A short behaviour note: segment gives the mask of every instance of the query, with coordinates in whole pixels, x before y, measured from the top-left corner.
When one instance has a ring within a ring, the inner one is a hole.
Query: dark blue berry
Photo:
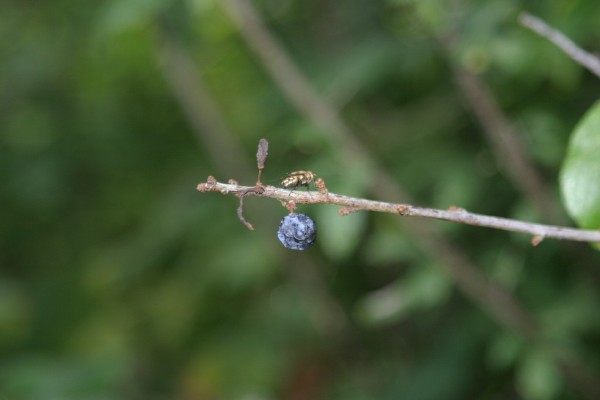
[[[304,214],[289,214],[282,219],[280,223],[277,236],[280,241],[287,249],[298,250],[305,250],[313,244],[316,238],[316,227],[315,223],[311,218]]]

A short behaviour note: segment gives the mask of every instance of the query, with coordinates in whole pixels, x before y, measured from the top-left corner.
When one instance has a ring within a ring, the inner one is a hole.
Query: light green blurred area
[[[238,198],[194,190],[209,176],[254,184],[256,146],[261,137],[270,142],[264,180],[272,184],[288,172],[309,168],[325,179],[329,191],[370,198],[378,177],[292,106],[217,0],[125,0],[102,2],[4,0],[0,6],[0,400],[91,399],[505,399],[543,400],[581,397],[555,366],[554,352],[569,354],[600,376],[600,321],[597,316],[600,287],[600,255],[589,246],[548,241],[533,249],[520,235],[436,222],[425,222],[469,257],[488,278],[504,287],[540,320],[549,342],[533,344],[505,327],[456,287],[444,266],[443,249],[424,249],[422,239],[390,216],[357,212],[341,218],[333,206],[300,206],[299,210],[314,217],[320,234],[316,245],[306,252],[287,252],[276,239],[277,222],[288,212],[274,200],[246,197],[244,215],[257,229],[250,231],[237,219]],[[558,27],[584,48],[597,51],[599,7],[596,0],[561,0],[556,2],[392,0],[356,2],[254,0],[266,26],[319,93],[338,111],[373,164],[390,175],[418,205],[445,208],[455,205],[480,213],[509,217],[542,218],[506,174],[455,82],[458,67],[481,75],[520,134],[526,151],[552,189],[548,202],[559,202],[557,178],[571,130],[599,94],[600,82],[543,39],[517,25],[517,14],[526,9]],[[192,93],[203,94],[214,107],[211,116],[222,122],[222,131],[214,133],[202,110],[187,111],[165,65],[169,43],[179,43],[203,86],[185,85]],[[442,41],[451,34],[455,42],[449,50]]]

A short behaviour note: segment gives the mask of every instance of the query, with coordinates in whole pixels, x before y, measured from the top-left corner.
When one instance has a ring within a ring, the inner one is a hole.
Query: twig
[[[268,186],[264,187],[264,191],[257,191],[255,187],[216,182],[213,177],[209,177],[208,181],[198,185],[197,190],[204,192],[214,191],[226,194],[234,194],[255,195],[272,198],[284,201],[292,200],[297,204],[328,204],[342,206],[353,211],[370,211],[391,213],[403,216],[413,216],[429,218],[465,224],[517,232],[533,235],[534,244],[540,243],[541,238],[549,238],[587,242],[600,242],[600,230],[587,230],[525,222],[521,221],[472,213],[462,209],[453,208],[449,210],[444,210],[420,207],[406,204],[384,202],[346,196],[329,192],[321,193],[316,191],[302,192],[296,191],[291,193],[285,189]]]
[[[519,20],[522,25],[530,29],[550,41],[558,47],[572,59],[599,77],[600,77],[600,59],[592,54],[582,49],[565,35],[559,31],[550,26],[542,20],[528,13],[524,12],[519,16]]]
[[[243,204],[244,196],[250,193],[262,194],[264,191],[264,187],[262,183],[262,175],[266,159],[268,155],[268,147],[269,145],[267,140],[263,138],[264,139],[260,139],[256,156],[257,160],[258,176],[256,186],[239,194],[240,203],[237,212],[238,217],[243,224],[250,230],[254,230],[254,226],[243,217]],[[229,184],[237,185],[237,183],[233,180],[229,180]],[[209,178],[209,183],[214,184],[215,180]]]
[[[243,213],[243,200],[246,193],[241,193],[239,196],[240,201],[239,205],[237,209],[237,213],[238,217],[243,224],[250,230],[254,230],[254,229],[253,225],[244,218]]]

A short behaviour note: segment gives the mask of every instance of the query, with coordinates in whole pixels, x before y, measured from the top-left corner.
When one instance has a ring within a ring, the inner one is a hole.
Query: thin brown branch
[[[277,199],[283,201],[293,200],[297,204],[324,204],[337,205],[353,211],[369,211],[390,213],[402,216],[411,216],[428,218],[522,233],[532,235],[539,244],[540,238],[550,238],[586,242],[600,242],[600,230],[587,230],[556,226],[532,223],[516,220],[472,213],[463,209],[455,208],[444,210],[414,206],[409,204],[392,203],[365,199],[346,196],[330,192],[322,193],[316,191],[302,192],[296,191],[292,192],[288,190],[267,185],[262,192],[253,187],[222,183],[210,179],[205,183],[198,184],[197,189],[202,192],[216,191],[224,194],[255,195]]]
[[[600,58],[582,49],[565,35],[549,25],[539,18],[524,12],[518,17],[521,24],[535,32],[539,35],[547,39],[558,47],[572,59],[600,78]]]

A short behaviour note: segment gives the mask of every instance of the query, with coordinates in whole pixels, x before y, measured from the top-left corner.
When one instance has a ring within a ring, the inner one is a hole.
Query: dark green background
[[[341,218],[333,206],[302,206],[299,210],[313,216],[319,229],[318,243],[306,252],[285,251],[276,238],[277,223],[287,211],[274,200],[247,198],[245,216],[257,229],[248,231],[236,217],[237,198],[194,190],[209,175],[253,185],[256,175],[254,156],[259,137],[271,142],[264,178],[274,185],[286,172],[309,168],[324,178],[330,191],[371,198],[379,179],[370,167],[349,157],[345,148],[300,113],[281,92],[219,1],[122,0],[109,2],[3,0],[0,11],[0,399],[521,399],[579,398],[586,386],[571,383],[555,363],[556,354],[566,354],[600,380],[600,255],[587,245],[547,240],[534,249],[525,235],[423,220],[424,224],[440,232],[451,248],[466,254],[479,272],[506,289],[540,322],[545,341],[531,340],[508,328],[464,293],[444,271],[445,249],[432,247],[390,215],[357,213]],[[546,200],[561,209],[557,178],[571,130],[600,93],[600,81],[546,41],[517,24],[517,14],[525,9],[551,23],[584,48],[598,51],[600,7],[597,0],[518,1],[315,1],[266,0],[254,2],[267,27],[321,96],[340,112],[366,156],[420,205],[443,208],[456,204],[473,212],[548,223],[508,176],[456,82],[457,70],[479,74],[515,127],[533,166],[539,169],[552,193]],[[206,108],[185,112],[164,63],[175,44],[192,60],[199,81],[186,86],[212,103],[220,132],[206,122]],[[455,38],[450,48],[443,44],[448,34]],[[570,225],[562,210],[556,219]]]

